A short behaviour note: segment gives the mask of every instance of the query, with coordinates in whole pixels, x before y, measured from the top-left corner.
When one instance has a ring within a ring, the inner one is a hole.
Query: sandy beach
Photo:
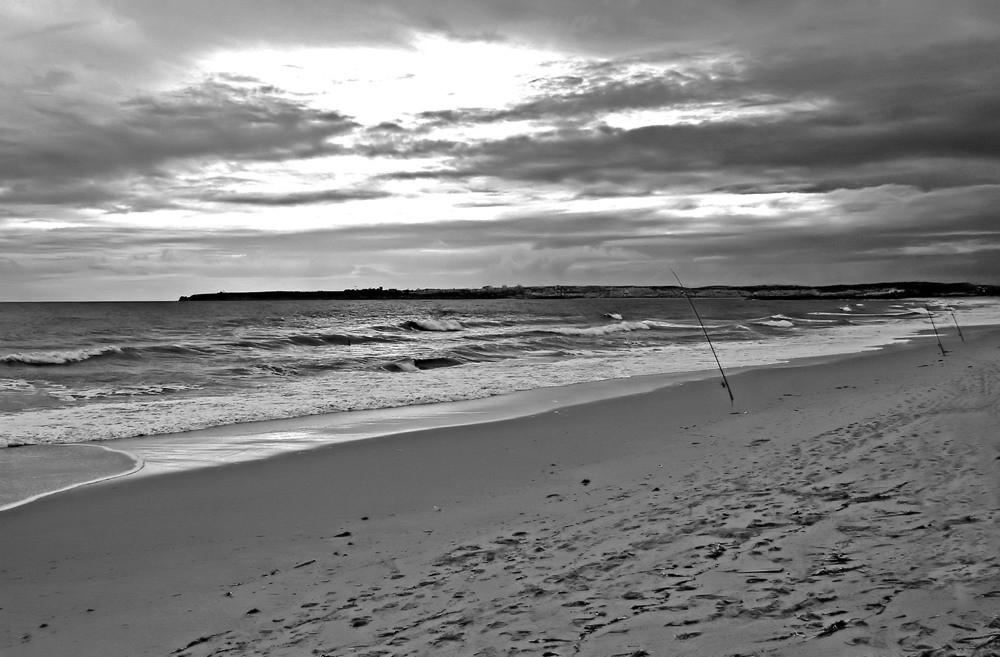
[[[714,379],[502,421],[415,432],[340,444],[259,461],[160,476],[126,477],[69,491],[0,513],[0,652],[4,657],[273,655],[652,656],[707,655],[997,655],[1000,648],[1000,330],[968,331],[968,343],[949,340],[946,358],[931,337],[908,346],[822,362],[747,371],[731,376],[735,407]]]

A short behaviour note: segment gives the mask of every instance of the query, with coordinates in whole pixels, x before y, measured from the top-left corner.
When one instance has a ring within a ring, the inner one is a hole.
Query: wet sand
[[[431,430],[335,445],[260,461],[153,477],[127,478],[76,489],[0,514],[0,653],[7,655],[663,655],[986,655],[1000,652],[1000,332],[982,330],[942,358],[935,341],[813,365],[759,369],[731,376],[736,407],[714,379],[507,420]]]

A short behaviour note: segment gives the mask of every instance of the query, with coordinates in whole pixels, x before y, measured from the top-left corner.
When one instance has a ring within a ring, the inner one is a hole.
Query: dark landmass
[[[409,290],[382,287],[333,291],[288,291],[222,292],[181,296],[179,301],[330,300],[381,300],[460,299],[552,299],[575,298],[675,298],[683,296],[684,290],[677,286],[611,286],[591,285],[517,286],[485,286],[481,288],[429,288]],[[786,285],[725,286],[711,286],[686,289],[689,296],[697,298],[796,299],[885,299],[947,297],[1000,296],[1000,286],[968,283],[894,282],[850,285],[810,286]]]

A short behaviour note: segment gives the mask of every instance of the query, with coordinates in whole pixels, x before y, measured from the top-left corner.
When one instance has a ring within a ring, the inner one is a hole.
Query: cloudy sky
[[[995,0],[130,0],[4,0],[0,8],[0,300],[172,299],[182,294],[223,290],[460,287],[511,284],[671,284],[671,266],[691,285],[929,280],[1000,283],[1000,3]]]

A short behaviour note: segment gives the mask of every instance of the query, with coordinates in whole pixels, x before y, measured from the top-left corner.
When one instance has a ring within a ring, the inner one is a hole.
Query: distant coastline
[[[359,288],[339,290],[228,292],[205,293],[179,297],[179,301],[327,300],[348,300],[493,299],[561,299],[584,298],[671,298],[684,296],[679,286],[638,286],[571,285],[532,286],[486,286],[479,288],[425,288],[410,290],[390,288]],[[686,289],[691,297],[701,298],[790,299],[873,299],[1000,296],[1000,286],[969,283],[893,282],[850,285],[811,286],[791,285],[711,286]]]

